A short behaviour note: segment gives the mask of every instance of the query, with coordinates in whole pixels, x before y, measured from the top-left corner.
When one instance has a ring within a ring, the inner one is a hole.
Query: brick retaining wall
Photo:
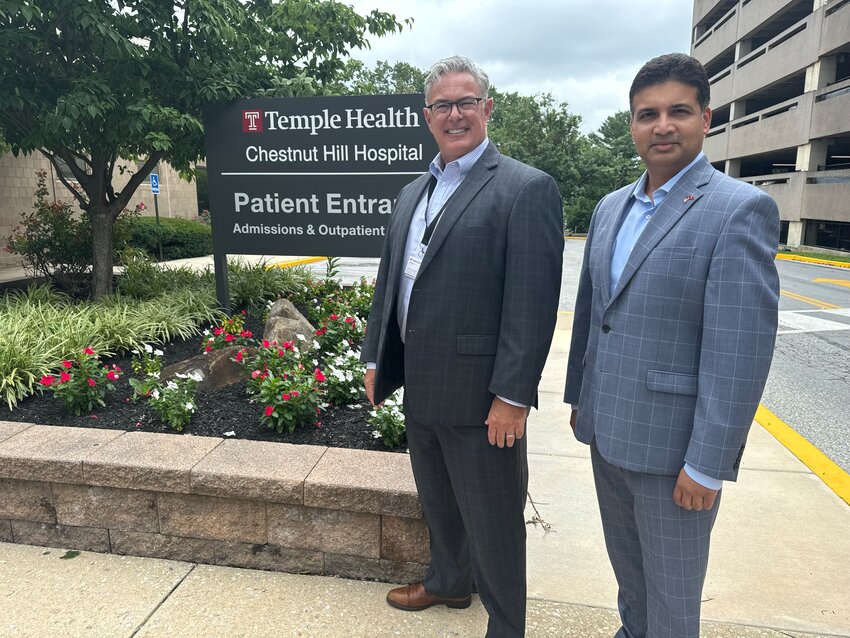
[[[427,536],[407,454],[391,453],[205,437],[23,424],[0,421],[0,541],[270,570],[405,582],[420,579],[429,560]]]

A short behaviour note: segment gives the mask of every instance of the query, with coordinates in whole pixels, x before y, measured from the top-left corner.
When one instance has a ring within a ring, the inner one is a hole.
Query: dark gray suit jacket
[[[399,285],[404,269],[404,250],[411,219],[432,175],[426,173],[401,190],[388,228],[361,360],[377,362],[375,400],[381,401],[403,384],[407,409],[421,423],[460,426],[483,426],[495,394],[529,406],[535,403],[539,380],[549,348],[557,316],[563,248],[562,208],[557,186],[549,175],[501,155],[491,143],[451,198],[429,244],[411,294],[404,345],[400,339],[396,308]]]
[[[685,464],[722,481],[736,478],[746,438],[768,375],[777,330],[779,285],[775,262],[780,220],[775,202],[761,190],[715,171],[705,158],[683,175],[653,216],[636,243],[613,294],[610,290],[610,266],[616,236],[630,203],[634,183],[603,198],[594,213],[588,235],[576,306],[564,401],[578,405],[576,437],[587,444],[594,440],[603,458],[618,466],[635,471],[676,476]]]

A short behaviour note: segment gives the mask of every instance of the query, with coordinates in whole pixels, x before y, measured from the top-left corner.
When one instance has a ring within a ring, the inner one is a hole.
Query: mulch
[[[0,412],[0,420],[62,426],[165,433],[269,441],[371,450],[405,452],[405,447],[393,450],[385,446],[381,439],[375,438],[368,422],[370,407],[365,397],[355,406],[331,406],[321,417],[321,428],[309,423],[291,433],[279,433],[258,421],[264,406],[250,401],[244,381],[210,392],[198,391],[196,395],[197,408],[189,424],[181,433],[162,423],[146,401],[131,402],[132,390],[128,380],[132,376],[131,355],[127,355],[103,360],[105,364],[116,364],[123,370],[123,376],[116,384],[116,391],[107,395],[105,407],[77,416],[67,412],[63,401],[54,398],[51,393],[36,394],[23,400],[11,411]],[[158,347],[164,351],[163,368],[201,353],[201,336],[183,340],[177,339]],[[245,326],[256,335],[262,334],[262,324],[250,316]]]

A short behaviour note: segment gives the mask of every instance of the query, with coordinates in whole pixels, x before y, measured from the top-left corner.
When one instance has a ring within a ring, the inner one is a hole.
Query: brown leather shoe
[[[458,598],[445,598],[428,593],[422,582],[393,589],[387,594],[386,600],[392,606],[403,611],[420,611],[439,604],[443,604],[450,608],[463,609],[468,608],[471,603],[471,595]]]

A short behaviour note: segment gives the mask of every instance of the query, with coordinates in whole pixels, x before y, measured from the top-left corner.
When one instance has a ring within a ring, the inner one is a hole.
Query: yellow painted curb
[[[834,266],[844,268],[850,268],[850,263],[829,260],[786,253],[778,253],[776,257],[778,259],[815,263]]]
[[[584,241],[586,240],[586,236],[564,236],[564,239],[569,240],[575,240]]]
[[[764,406],[760,404],[754,419],[800,460],[846,503],[850,505],[850,475],[827,457],[819,450]]]
[[[286,268],[318,262],[326,260],[328,257],[309,257],[300,259],[270,264],[267,268]]]

